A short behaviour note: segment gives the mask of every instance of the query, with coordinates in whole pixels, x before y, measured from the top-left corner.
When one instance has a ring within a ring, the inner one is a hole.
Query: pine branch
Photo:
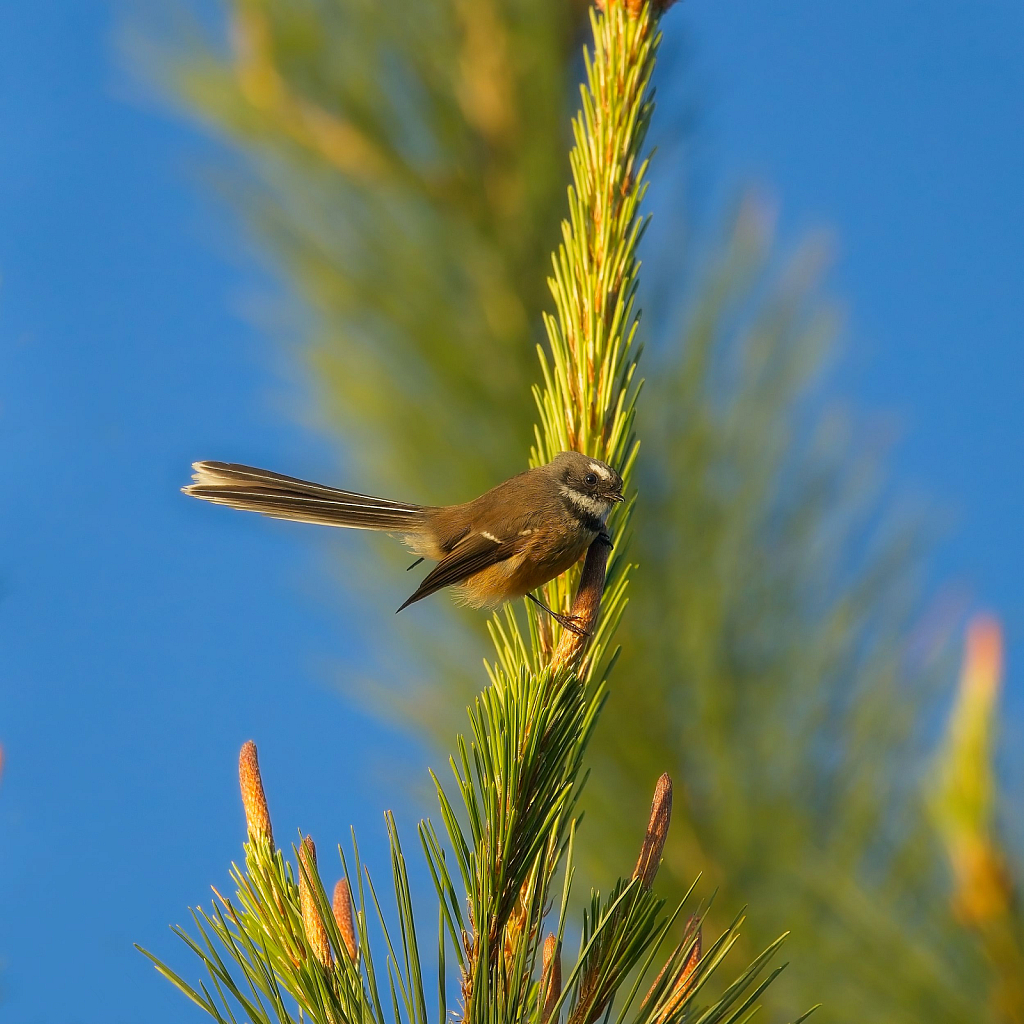
[[[552,274],[548,281],[556,312],[544,316],[550,351],[539,350],[544,388],[533,388],[539,414],[531,460],[534,465],[546,463],[560,451],[574,449],[594,456],[618,469],[627,485],[638,447],[633,428],[639,384],[635,377],[640,348],[637,339],[640,314],[636,304],[639,264],[636,251],[646,225],[639,208],[646,191],[647,160],[642,152],[654,104],[649,85],[657,50],[656,18],[647,4],[633,16],[623,4],[615,4],[603,17],[593,12],[594,55],[586,55],[587,83],[581,90],[581,110],[573,122],[574,147],[569,157],[573,181],[568,193],[569,217],[562,225],[562,242],[552,259]],[[612,559],[606,585],[613,596],[590,650],[590,664],[598,661],[622,613],[629,568],[618,555]],[[583,590],[584,613],[594,618],[602,590],[595,582],[607,553],[595,550],[588,560],[590,588]],[[555,580],[546,587],[547,602],[556,608],[566,606],[576,576]],[[531,633],[544,654],[554,647],[549,624],[531,610]],[[611,519],[608,529],[625,538],[633,502],[628,501],[623,514]],[[565,639],[559,661],[583,654],[578,645]]]
[[[671,782],[661,778],[633,875],[617,880],[606,898],[594,891],[582,925],[580,953],[562,984],[561,956],[574,871],[575,809],[584,780],[584,755],[604,703],[607,647],[625,607],[629,567],[622,556],[633,500],[612,526],[616,552],[600,537],[592,546],[582,571],[548,586],[548,598],[564,607],[577,580],[573,609],[587,627],[583,637],[567,631],[556,640],[549,623],[528,608],[528,640],[511,610],[491,623],[497,654],[488,685],[469,709],[469,733],[458,737],[451,793],[435,778],[446,844],[427,820],[418,832],[438,898],[438,1024],[446,1013],[447,949],[454,949],[461,985],[460,1019],[468,1024],[560,1024],[593,1024],[611,1014],[621,988],[640,970],[617,1015],[620,1024],[628,1017],[640,984],[683,906],[670,913],[653,890],[671,815]],[[531,460],[544,463],[564,448],[581,450],[618,468],[627,482],[638,450],[633,428],[637,396],[638,246],[645,224],[639,209],[646,189],[644,142],[653,109],[650,81],[658,46],[657,7],[623,0],[591,15],[594,40],[574,130],[568,212],[549,283],[556,311],[545,319],[550,349],[540,354],[544,387],[534,390],[539,414]],[[405,857],[394,820],[387,816],[397,929],[353,846],[354,875],[341,854],[342,878],[329,902],[310,836],[293,848],[294,868],[277,849],[255,749],[247,743],[240,758],[240,780],[249,831],[244,869],[232,868],[237,893],[193,914],[199,940],[175,930],[205,967],[212,987],[193,988],[149,953],[160,971],[219,1022],[233,1020],[233,1006],[257,1024],[309,1019],[322,1024],[428,1024],[428,997]],[[696,1018],[693,999],[738,938],[738,920],[701,956],[698,939],[678,944],[632,1022],[670,1024]],[[772,975],[758,981],[781,939],[759,956],[698,1018],[708,1024],[742,1020]],[[366,925],[370,905],[380,928],[373,942]],[[557,917],[552,919],[559,875],[562,881]],[[384,952],[383,970],[373,958],[374,945]],[[454,859],[461,890],[447,863]]]

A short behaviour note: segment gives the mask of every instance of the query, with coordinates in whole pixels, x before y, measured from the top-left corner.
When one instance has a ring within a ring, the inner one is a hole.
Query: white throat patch
[[[565,498],[579,509],[600,519],[603,524],[610,512],[610,504],[593,496],[579,492],[565,484],[560,484],[560,491]]]

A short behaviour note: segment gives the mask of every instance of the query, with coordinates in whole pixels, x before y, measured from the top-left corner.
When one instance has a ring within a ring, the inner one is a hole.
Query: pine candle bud
[[[692,941],[693,945],[687,959],[678,970],[676,977],[661,998],[659,1007],[651,1017],[652,1024],[662,1024],[677,1012],[686,998],[692,986],[692,977],[702,956],[702,931],[699,917],[695,915],[688,920],[682,941],[659,974],[644,1000],[644,1005],[649,1004],[659,989],[667,971],[676,955]]]
[[[702,928],[697,918],[691,918],[687,926],[687,937],[695,931],[692,950],[681,970],[673,989],[673,993],[675,997],[675,1002],[681,1002],[686,995],[692,982],[692,977],[702,955]]]
[[[249,832],[255,838],[265,838],[273,848],[272,827],[267,803],[259,769],[256,744],[250,740],[242,746],[239,757],[239,780],[244,810]]]
[[[356,957],[357,944],[354,923],[351,895],[348,880],[343,878],[337,882],[333,893],[332,908],[334,917],[342,937],[350,959],[354,961]]]
[[[660,1023],[676,1013],[686,999],[692,985],[693,974],[701,958],[702,950],[702,930],[699,923],[695,923],[695,919],[691,918],[687,928],[687,937],[684,942],[692,935],[694,926],[697,932],[693,937],[693,946],[689,956],[681,968],[672,988],[664,1007],[655,1019]]]
[[[644,889],[651,889],[660,864],[670,824],[672,804],[672,781],[666,772],[659,778],[655,790],[649,822],[633,877],[640,879],[641,885]]]
[[[561,970],[560,955],[556,938],[553,934],[549,934],[545,940],[543,948],[542,961],[543,966],[542,979],[543,1006],[541,1020],[542,1024],[548,1024],[561,993]]]
[[[311,837],[307,835],[300,848],[299,896],[304,932],[310,948],[317,960],[325,967],[330,967],[333,962],[328,936],[319,912],[313,892],[312,880],[317,878],[316,854],[315,847]]]
[[[637,17],[643,7],[645,0],[624,0],[624,6],[631,17]],[[651,0],[651,8],[656,15],[661,15],[677,1],[675,0]],[[618,2],[623,2],[623,0],[595,0],[596,5],[602,12],[606,12],[609,6],[613,6]]]

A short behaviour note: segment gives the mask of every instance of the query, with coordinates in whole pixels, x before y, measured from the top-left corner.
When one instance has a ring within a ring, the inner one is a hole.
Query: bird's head
[[[578,509],[603,521],[614,504],[624,500],[622,491],[623,483],[621,476],[608,465],[596,459],[575,451],[566,451],[558,454],[549,465],[563,497]]]

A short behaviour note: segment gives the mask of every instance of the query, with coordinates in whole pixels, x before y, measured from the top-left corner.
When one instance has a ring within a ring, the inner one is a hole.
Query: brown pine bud
[[[543,1003],[541,1019],[542,1024],[548,1024],[561,993],[561,972],[560,953],[556,937],[550,933],[545,940],[543,948],[542,961],[543,966],[541,988]]]
[[[691,917],[687,927],[687,938],[695,931],[693,938],[693,946],[689,955],[679,974],[673,989],[677,1002],[681,1002],[685,997],[692,983],[692,977],[702,955],[702,927],[696,918]]]
[[[259,769],[256,744],[250,740],[242,746],[239,757],[239,782],[249,833],[253,838],[265,838],[273,848],[273,837],[270,816]]]
[[[332,908],[334,917],[342,937],[350,959],[354,961],[356,957],[357,942],[354,924],[352,902],[348,880],[343,878],[337,882],[333,893]]]
[[[654,14],[659,16],[674,4],[677,0],[651,0],[651,7]],[[626,9],[631,17],[637,17],[643,8],[645,0],[624,0]],[[606,12],[609,6],[613,6],[618,0],[598,0],[594,1],[601,12]]]
[[[333,961],[328,936],[319,912],[313,892],[313,880],[317,879],[316,855],[315,846],[310,836],[306,835],[300,848],[299,897],[304,931],[309,947],[318,961],[325,967],[332,967]]]
[[[658,781],[655,790],[649,822],[633,877],[640,879],[643,889],[651,889],[660,864],[669,828],[672,805],[672,783],[668,774],[663,774]]]
[[[688,920],[684,934],[684,938],[662,970],[645,998],[645,1005],[650,1002],[659,988],[667,970],[677,955],[692,941],[693,945],[690,952],[667,991],[662,994],[660,1008],[654,1012],[651,1019],[654,1024],[662,1024],[679,1009],[689,993],[694,972],[700,960],[702,951],[702,931],[699,918],[695,915]]]

